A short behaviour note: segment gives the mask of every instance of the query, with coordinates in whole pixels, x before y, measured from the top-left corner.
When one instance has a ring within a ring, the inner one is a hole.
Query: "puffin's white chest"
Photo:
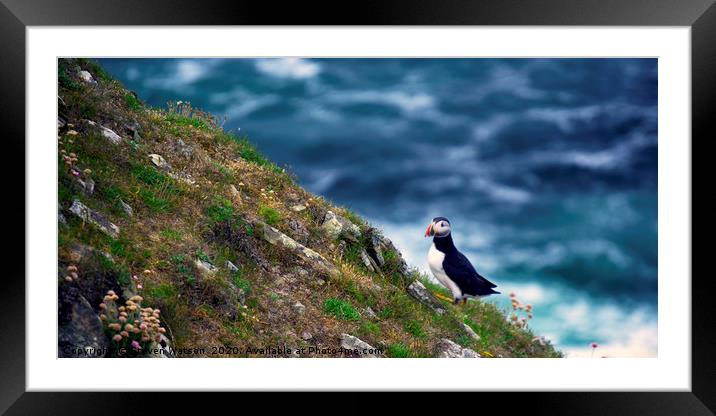
[[[443,265],[442,264],[445,257],[445,254],[437,249],[433,243],[428,253],[428,264],[431,270],[434,274],[438,273],[444,273]]]
[[[451,291],[454,297],[458,298],[462,296],[462,293],[458,286],[448,277],[444,270],[443,265],[445,254],[437,249],[433,243],[428,253],[428,264],[434,276],[440,283]]]

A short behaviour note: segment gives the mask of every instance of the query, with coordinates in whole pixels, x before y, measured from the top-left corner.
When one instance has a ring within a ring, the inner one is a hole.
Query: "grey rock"
[[[111,255],[84,244],[78,243],[73,243],[69,245],[68,250],[69,259],[71,262],[78,263],[88,258],[95,253],[102,255],[109,260],[113,262],[114,261]]]
[[[141,129],[141,126],[135,121],[137,120],[133,120],[131,124],[125,126],[128,133],[132,136],[132,140],[136,142],[140,141],[141,137],[139,133]]]
[[[372,309],[370,306],[366,307],[364,311],[367,317],[371,319],[375,319],[377,316],[376,314]]]
[[[134,216],[133,215],[133,209],[130,205],[126,203],[122,200],[120,199],[119,201],[122,208],[125,213],[130,217]]]
[[[371,345],[365,342],[354,336],[342,332],[341,337],[341,347],[348,349],[358,349],[360,353],[360,358],[376,358],[379,356],[376,352],[371,353],[370,350],[376,350]],[[363,353],[364,349],[367,352]]]
[[[210,263],[203,260],[197,258],[195,261],[195,264],[197,268],[201,275],[206,277],[207,276],[211,275],[217,272],[218,269],[213,265]]]
[[[300,212],[305,210],[306,208],[306,206],[305,205],[297,204],[292,206],[291,205],[290,209],[295,212]]]
[[[235,272],[239,271],[239,268],[230,261],[227,260],[225,265],[231,272]]]
[[[74,358],[100,358],[105,356],[109,341],[104,333],[102,323],[98,315],[86,299],[76,289],[63,284],[59,290],[59,301],[58,352],[59,357]]]
[[[231,184],[230,186],[229,184],[229,192],[231,196],[234,201],[240,204],[242,203],[241,193],[240,192],[235,186],[236,185]]]
[[[294,219],[288,221],[288,225],[290,232],[289,231],[290,236],[300,243],[305,245],[310,237],[310,233],[302,223]]]
[[[409,279],[408,266],[399,250],[395,246],[390,239],[380,234],[378,230],[374,229],[368,231],[371,236],[368,243],[367,251],[370,256],[374,259],[378,266],[382,268],[386,264],[385,253],[389,251],[394,253],[398,256],[395,260],[398,266],[397,271],[405,280]]]
[[[446,310],[442,304],[434,297],[420,281],[416,280],[408,286],[407,289],[408,294],[417,300],[421,303],[427,306],[440,315],[444,314]]]
[[[85,192],[88,195],[92,195],[94,191],[95,187],[95,183],[93,179],[89,178],[86,178],[83,183]]]
[[[79,78],[83,81],[89,83],[95,84],[96,82],[93,78],[90,72],[89,72],[85,70],[82,70],[78,72],[78,74]]]
[[[311,333],[307,331],[303,331],[301,337],[305,340],[309,340],[313,338],[312,334]]]
[[[114,144],[119,144],[122,142],[122,138],[116,133],[114,131],[91,120],[82,120],[86,123],[94,127],[99,130],[103,137],[104,137]]]
[[[95,186],[95,182],[81,171],[72,167],[71,172],[76,181],[74,186],[78,191],[82,192],[87,195],[92,195],[94,191]]]
[[[92,210],[80,202],[79,200],[75,199],[69,210],[84,221],[92,224],[98,228],[98,229],[114,238],[118,238],[120,231],[119,227],[112,223],[100,214]]]
[[[323,231],[329,238],[334,240],[340,237],[343,237],[357,242],[361,235],[361,232],[359,227],[343,217],[337,215],[331,211],[327,211],[324,218],[321,228]]]
[[[63,128],[66,124],[66,122],[62,117],[58,116],[57,119],[57,128],[59,129]]]
[[[362,261],[364,265],[369,271],[374,272],[375,272],[375,270],[372,265],[371,260],[370,258],[365,250],[361,250],[360,252],[360,256]]]
[[[468,335],[472,338],[479,341],[481,338],[470,326],[464,323],[463,324],[463,328]]]
[[[188,160],[191,160],[193,156],[194,152],[194,150],[192,146],[185,143],[182,139],[178,139],[175,145],[176,152],[181,156]]]
[[[181,172],[181,173],[168,172],[168,175],[172,178],[179,181],[183,182],[189,185],[195,185],[196,181],[192,178],[192,176],[186,173]],[[171,170],[171,166],[167,165],[169,170],[170,168]]]
[[[344,241],[340,241],[337,248],[339,258],[343,258],[345,254],[345,252],[347,248],[347,243]]]
[[[149,154],[149,157],[152,163],[159,168],[165,171],[170,172],[172,171],[172,169],[168,162],[160,155],[158,154]]]
[[[363,263],[367,269],[371,272],[376,272],[380,274],[382,274],[380,268],[376,262],[370,257],[365,249],[360,250],[360,256]]]
[[[306,308],[304,305],[299,302],[297,302],[293,305],[293,309],[296,313],[300,315],[304,313]]]
[[[372,234],[370,242],[373,253],[373,256],[380,267],[384,267],[385,261],[383,255],[383,249],[384,245],[382,240],[378,234]]]
[[[279,246],[291,251],[308,261],[315,266],[322,269],[330,274],[335,274],[339,273],[338,268],[321,255],[313,250],[304,246],[278,230],[260,221],[256,221],[254,226],[259,236],[271,244]]]
[[[446,338],[442,338],[438,344],[438,351],[437,358],[481,358],[480,354],[469,348],[464,348],[450,340]]]
[[[64,215],[60,212],[58,212],[58,221],[60,224],[67,225],[67,221]]]

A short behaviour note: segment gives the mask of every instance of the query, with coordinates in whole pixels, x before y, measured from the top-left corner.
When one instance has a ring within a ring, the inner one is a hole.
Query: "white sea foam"
[[[264,74],[279,78],[299,80],[312,78],[318,75],[321,71],[321,66],[317,63],[307,59],[291,57],[289,58],[277,58],[257,59],[255,62],[256,69]]]
[[[181,88],[186,88],[197,81],[202,79],[210,75],[212,71],[221,61],[214,59],[203,59],[199,60],[187,59],[182,59],[175,62],[172,70],[161,74],[153,74],[145,78],[144,83],[145,87],[157,88],[169,90],[173,90]]]

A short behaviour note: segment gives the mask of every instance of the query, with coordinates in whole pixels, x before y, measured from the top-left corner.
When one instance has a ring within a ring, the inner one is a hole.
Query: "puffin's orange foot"
[[[436,297],[445,301],[452,302],[453,302],[453,299],[448,298],[438,293],[434,292],[432,292]]]

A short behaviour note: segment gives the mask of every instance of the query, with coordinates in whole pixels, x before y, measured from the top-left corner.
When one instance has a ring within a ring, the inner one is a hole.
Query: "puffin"
[[[446,217],[435,217],[429,225],[425,233],[425,237],[433,237],[433,242],[428,254],[428,265],[435,278],[444,286],[452,292],[454,303],[458,304],[462,299],[464,305],[468,298],[478,298],[500,293],[492,288],[498,287],[479,274],[468,259],[455,246],[451,234],[451,223]]]

